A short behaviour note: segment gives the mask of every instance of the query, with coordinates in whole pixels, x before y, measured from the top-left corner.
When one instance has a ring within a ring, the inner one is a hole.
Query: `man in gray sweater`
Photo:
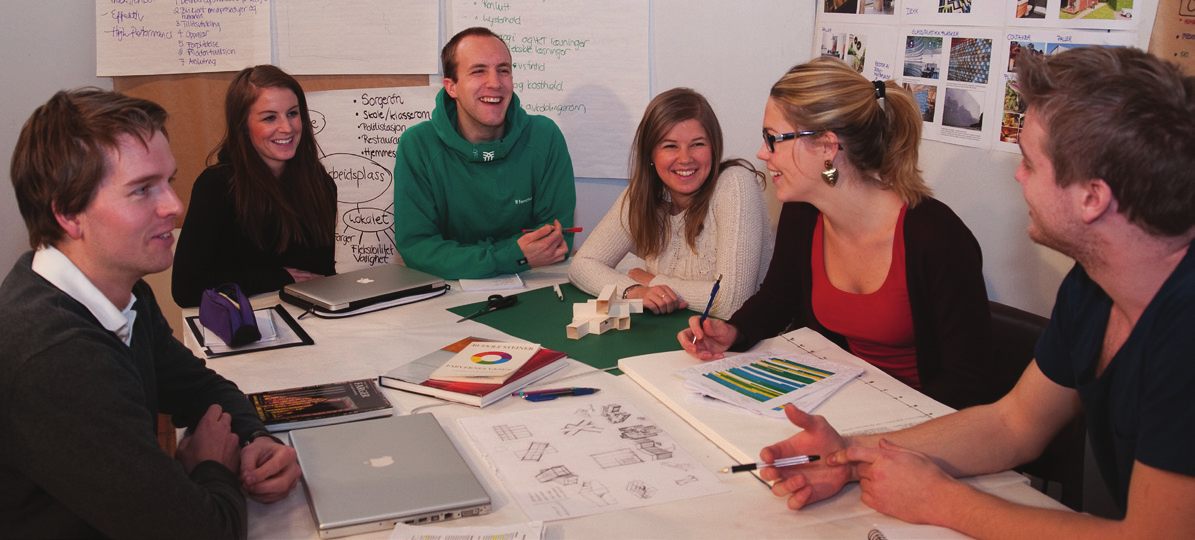
[[[175,339],[143,277],[171,266],[174,220],[183,209],[170,184],[176,169],[165,131],[166,112],[154,103],[94,88],[60,92],[33,113],[22,129],[12,160],[11,178],[34,251],[22,255],[0,286],[0,405],[0,530],[14,537],[157,537],[244,538],[247,534],[245,494],[265,503],[285,498],[301,475],[293,450],[270,437],[241,390],[213,371]],[[170,414],[176,426],[191,428],[173,458],[162,451],[156,439],[158,412]]]

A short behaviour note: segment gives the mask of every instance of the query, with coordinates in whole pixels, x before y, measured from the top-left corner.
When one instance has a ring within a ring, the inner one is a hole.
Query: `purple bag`
[[[199,310],[200,323],[206,328],[212,331],[229,346],[245,345],[260,340],[261,336],[251,304],[236,284],[228,283],[203,292]]]

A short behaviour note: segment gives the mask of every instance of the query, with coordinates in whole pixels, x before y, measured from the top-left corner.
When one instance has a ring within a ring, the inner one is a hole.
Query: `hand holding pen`
[[[786,458],[782,458],[769,463],[763,462],[735,465],[724,468],[718,472],[725,473],[734,473],[754,471],[766,467],[786,467],[807,464],[819,460],[821,456],[811,455],[800,455]]]
[[[710,310],[720,287],[720,281],[722,278],[722,274],[719,274],[712,288],[709,301],[698,322],[698,326],[701,327],[707,319]],[[696,333],[694,334],[691,343],[695,344],[697,339]]]
[[[562,232],[563,228],[558,220],[552,223],[523,234],[516,240],[522,251],[526,264],[533,268],[550,265],[564,260],[568,252],[569,247]]]

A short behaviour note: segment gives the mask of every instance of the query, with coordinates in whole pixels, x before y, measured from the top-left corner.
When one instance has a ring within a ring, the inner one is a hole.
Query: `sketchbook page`
[[[518,274],[508,274],[486,279],[460,279],[459,282],[462,290],[466,292],[518,289],[525,288],[525,284]]]
[[[715,475],[681,447],[671,436],[637,409],[629,400],[615,394],[598,394],[589,398],[571,398],[559,405],[514,413],[463,418],[458,420],[473,443],[499,477],[512,498],[517,501],[529,519],[547,521],[640,507],[729,491]]]
[[[832,426],[847,435],[889,431],[918,424],[933,417],[948,414],[954,410],[909,387],[834,344],[816,332],[808,329],[802,329],[759,343],[757,350],[775,349],[805,352],[825,360],[863,369],[863,374],[844,386],[817,409],[816,413],[825,416]],[[684,386],[684,379],[674,373],[682,369],[702,365],[701,361],[681,350],[622,359],[618,364],[621,370],[731,456],[743,463],[756,461],[761,448],[791,436],[797,429],[786,420],[759,416],[749,416],[728,408],[723,404],[691,399],[693,393]]]

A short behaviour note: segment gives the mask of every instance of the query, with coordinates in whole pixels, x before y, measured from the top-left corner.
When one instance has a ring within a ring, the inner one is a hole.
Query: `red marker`
[[[582,232],[582,227],[573,227],[571,228],[567,228],[562,230],[563,233],[577,233]],[[537,229],[523,229],[521,232],[526,233],[532,232]]]

